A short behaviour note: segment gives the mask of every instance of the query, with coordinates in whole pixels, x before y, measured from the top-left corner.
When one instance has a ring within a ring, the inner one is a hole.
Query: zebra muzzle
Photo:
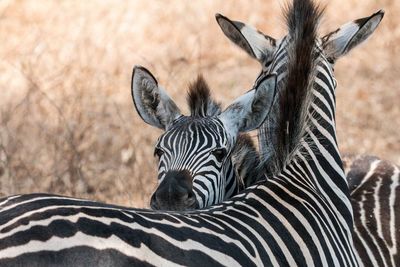
[[[191,210],[197,208],[197,203],[195,195],[193,191],[193,186],[192,177],[189,171],[185,170],[180,170],[178,171],[174,170],[166,173],[165,177],[151,197],[150,205],[152,209],[157,210],[168,210],[172,211]]]

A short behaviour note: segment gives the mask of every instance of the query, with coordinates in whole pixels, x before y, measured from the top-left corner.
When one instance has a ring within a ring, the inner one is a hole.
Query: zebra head
[[[264,163],[264,168],[268,176],[278,174],[282,169],[290,151],[296,143],[288,144],[288,140],[299,140],[291,135],[300,133],[296,128],[299,121],[308,117],[307,112],[301,111],[301,107],[292,108],[295,112],[291,115],[285,112],[292,112],[287,106],[293,96],[290,92],[281,92],[289,88],[305,88],[308,84],[291,83],[287,76],[295,64],[288,64],[290,57],[296,56],[295,63],[301,66],[304,58],[304,51],[292,51],[294,41],[298,36],[291,33],[279,40],[267,35],[252,27],[241,22],[231,20],[217,13],[216,20],[225,35],[249,55],[261,63],[262,69],[258,79],[271,72],[277,73],[277,96],[267,119],[259,129],[259,142],[261,159]],[[315,72],[312,76],[314,80],[309,83],[316,87],[336,88],[336,81],[333,73],[336,60],[367,39],[375,31],[385,13],[381,10],[370,16],[352,21],[345,24],[321,38],[317,38],[310,46],[313,50],[312,54],[317,57]],[[298,22],[302,19],[307,23],[307,18],[301,18],[295,15],[288,23],[293,25],[292,29],[294,33]],[[334,94],[330,92],[332,102],[328,104],[334,105]],[[296,118],[297,114],[305,114],[300,118]],[[285,120],[292,117],[292,121]],[[318,94],[317,99],[322,97]],[[299,33],[304,35],[308,33]],[[310,68],[304,67],[305,70]]]
[[[155,148],[155,154],[159,159],[158,187],[152,196],[150,205],[153,209],[176,210],[183,210],[201,208],[223,201],[226,197],[226,187],[230,177],[234,176],[231,155],[236,144],[239,133],[254,130],[262,124],[267,116],[275,94],[276,75],[268,75],[263,79],[251,90],[236,100],[223,111],[210,97],[208,86],[201,76],[189,87],[188,102],[191,112],[189,116],[182,115],[179,109],[163,88],[159,86],[157,81],[149,71],[142,67],[135,67],[132,76],[132,95],[134,104],[139,115],[147,123],[165,131],[159,138]]]
[[[288,43],[285,37],[279,40],[265,34],[251,26],[241,22],[232,20],[220,14],[216,14],[216,19],[224,34],[235,44],[245,51],[249,55],[261,63],[264,73],[272,69],[274,63],[282,62],[285,56],[276,52]],[[323,55],[332,67],[338,58],[346,54],[353,48],[367,39],[375,30],[384,16],[384,11],[380,10],[370,16],[362,18],[346,23],[339,28],[327,34],[318,41],[320,47]],[[286,71],[282,68],[281,72]]]

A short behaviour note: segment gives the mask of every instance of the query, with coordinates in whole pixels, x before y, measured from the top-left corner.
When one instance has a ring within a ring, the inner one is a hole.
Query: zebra
[[[17,265],[42,266],[54,264],[65,265],[179,265],[272,266],[358,266],[352,243],[352,214],[348,190],[336,142],[333,74],[327,58],[332,50],[324,50],[315,34],[323,11],[311,0],[294,0],[290,8],[285,11],[289,33],[275,53],[287,56],[286,67],[287,71],[285,88],[280,89],[280,100],[292,95],[285,103],[287,109],[280,114],[279,121],[289,122],[289,129],[298,135],[288,135],[289,154],[285,154],[284,165],[281,172],[248,188],[229,200],[207,209],[179,212],[165,212],[133,209],[59,196],[30,194],[10,197],[0,200],[0,265]],[[229,106],[215,121],[223,126],[221,135],[232,141],[239,128],[249,126],[269,112],[277,81],[276,69],[272,68],[257,79],[254,88]],[[153,100],[146,103],[156,106],[161,110],[175,111],[168,96],[153,91],[158,85],[142,68],[135,68],[132,81],[135,86],[143,85],[146,89],[142,94]],[[342,38],[349,38],[353,47],[372,33],[377,25],[368,24],[350,36],[342,32]],[[145,114],[146,118],[159,118],[159,122],[168,123],[161,114]],[[328,86],[318,86],[317,79],[323,75],[327,78]],[[329,39],[333,47],[340,48],[340,42]],[[383,16],[375,16],[379,21]],[[173,122],[183,117],[177,116]]]
[[[243,177],[253,177],[246,180],[247,185],[262,175],[262,170],[256,166],[258,154],[249,136],[243,133],[236,137],[237,133],[233,133],[232,144],[223,134],[223,127],[217,117],[222,115],[221,105],[212,99],[209,87],[201,74],[189,87],[187,100],[190,111],[190,116],[183,116],[175,103],[167,94],[163,88],[157,86],[157,81],[149,71],[143,68],[137,68],[143,75],[135,77],[134,86],[132,86],[132,98],[137,111],[144,122],[165,131],[158,139],[154,152],[159,162],[158,186],[151,197],[150,203],[151,209],[174,210],[186,210],[206,207],[232,197],[245,187]],[[260,119],[239,130],[243,132],[255,129],[262,123],[268,109],[264,109],[260,115]],[[275,95],[270,95],[271,101]],[[157,103],[161,101],[159,105],[152,103]]]
[[[400,170],[398,166],[390,162],[371,155],[363,155],[343,154],[342,159],[345,174],[349,184],[350,194],[350,198],[354,215],[354,233],[353,237],[354,245],[363,266],[391,266],[395,267],[400,265],[400,256],[396,241],[400,240],[399,231],[399,222],[395,221],[400,217],[400,199],[398,196],[400,192]],[[261,162],[258,157],[251,156],[251,159],[257,158],[252,164],[246,164],[247,169],[257,168]],[[246,181],[247,176],[245,173],[242,177],[246,183],[245,189],[258,181]],[[258,153],[254,150],[251,150],[252,153]],[[242,161],[247,161],[245,156]]]
[[[261,259],[252,255],[253,245],[249,245],[249,240],[241,238],[233,228],[232,236],[224,234],[225,221],[218,218],[231,215],[227,208],[193,213],[165,213],[133,209],[67,197],[42,194],[31,194],[8,197],[0,200],[0,266],[17,265],[41,266],[52,265],[78,266],[83,265],[129,265],[136,264],[151,265],[168,264],[197,265],[190,261],[195,257],[200,261],[212,264],[253,264]],[[213,161],[213,168],[222,168],[232,150],[238,150],[234,156],[239,157],[244,147],[248,147],[249,140],[241,138],[236,143],[237,133],[259,127],[268,114],[268,107],[273,101],[275,93],[276,75],[267,75],[256,87],[240,97],[223,111],[210,116],[185,116],[178,114],[172,101],[147,69],[138,66],[133,69],[132,80],[134,102],[142,118],[148,121],[159,119],[159,123],[165,123],[166,133],[159,141],[165,143],[160,147],[166,155],[176,153],[173,149],[184,149],[184,143],[179,141],[180,135],[193,134],[193,129],[202,134],[196,144],[201,148],[196,155],[199,161],[209,158]],[[204,78],[199,78],[193,85],[194,90],[189,90],[189,95],[192,93],[201,94],[196,97],[189,97],[189,100],[203,101],[209,99],[205,94]],[[199,142],[212,133],[213,127],[219,137],[211,142]],[[181,127],[186,127],[192,129],[172,137],[168,134]],[[231,248],[235,255],[229,255],[230,249],[226,250],[222,247]],[[146,105],[151,105],[153,109],[140,109]],[[237,172],[243,172],[243,166],[237,166]],[[171,146],[176,142],[180,143],[181,147]],[[205,105],[193,105],[202,109]],[[177,114],[168,118],[166,114]],[[217,150],[224,151],[223,156]],[[192,125],[186,122],[192,120]],[[232,240],[234,245],[228,245]],[[200,228],[198,221],[202,222]],[[246,254],[251,257],[246,259]],[[243,249],[242,253],[236,254]]]
[[[345,154],[342,159],[350,191],[350,198],[354,214],[354,243],[360,262],[363,266],[400,266],[400,254],[397,242],[400,238],[398,219],[400,215],[399,211],[400,200],[397,196],[400,191],[399,180],[399,166],[373,156],[365,155],[356,156]],[[279,44],[277,40],[241,22],[231,20],[217,13],[216,19],[226,36],[232,41],[261,63],[264,72],[268,71],[272,66],[274,51]],[[271,173],[280,163],[270,164],[268,161],[273,159],[277,150],[271,145],[271,141],[277,138],[280,131],[273,128],[276,122],[272,121],[261,129],[259,137],[260,143],[260,150],[264,150],[264,160]],[[349,23],[341,27],[338,31],[324,37],[323,42],[331,38],[341,38],[336,36],[341,31],[357,32],[357,23],[360,28],[369,23],[379,23],[379,21],[373,21],[374,16],[383,16],[383,12],[381,11],[372,16],[355,21],[356,24]],[[332,66],[339,55],[335,54],[327,60]],[[281,73],[281,79],[278,78],[278,83],[283,79],[285,74]]]

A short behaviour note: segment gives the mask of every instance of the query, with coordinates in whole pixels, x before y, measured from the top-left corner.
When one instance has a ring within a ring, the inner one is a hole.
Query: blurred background
[[[286,33],[281,8],[285,2],[275,0],[227,1],[218,0],[196,1],[46,1],[13,1],[1,0],[0,8],[0,196],[32,192],[47,192],[70,195],[138,207],[146,207],[156,183],[157,163],[153,156],[153,147],[161,131],[144,123],[134,110],[130,93],[132,65],[144,65],[153,73],[183,110],[187,111],[185,97],[188,83],[202,71],[217,99],[226,105],[251,87],[260,69],[258,63],[251,59],[226,39],[215,22],[214,14],[218,12],[236,20],[248,22],[273,37],[280,38]],[[400,0],[337,0],[321,2],[328,5],[321,29],[322,34],[330,32],[346,22],[370,15],[381,8],[386,10],[385,18],[371,39],[337,62],[335,70],[338,83],[337,106],[337,127],[341,152],[373,154],[400,165],[400,29],[399,24]]]

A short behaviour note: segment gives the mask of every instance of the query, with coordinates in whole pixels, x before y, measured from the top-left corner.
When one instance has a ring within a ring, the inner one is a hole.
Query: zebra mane
[[[278,106],[275,110],[276,124],[276,130],[272,141],[275,146],[275,153],[272,164],[266,162],[265,165],[274,166],[273,170],[266,170],[275,174],[281,171],[288,161],[292,159],[292,154],[301,144],[301,140],[304,135],[305,129],[308,125],[307,121],[308,115],[308,111],[312,98],[313,74],[314,76],[315,63],[317,58],[315,46],[319,21],[323,13],[323,9],[318,6],[311,0],[294,0],[292,5],[287,7],[284,14],[288,29],[288,44],[286,48],[288,57],[287,66],[287,74],[286,79],[280,90],[280,96],[278,100]]]
[[[202,75],[200,74],[197,78],[193,83],[189,84],[189,90],[187,96],[187,102],[190,110],[191,116],[196,117],[202,117],[213,116],[217,115],[221,113],[221,105],[217,102],[212,99],[209,87]]]

